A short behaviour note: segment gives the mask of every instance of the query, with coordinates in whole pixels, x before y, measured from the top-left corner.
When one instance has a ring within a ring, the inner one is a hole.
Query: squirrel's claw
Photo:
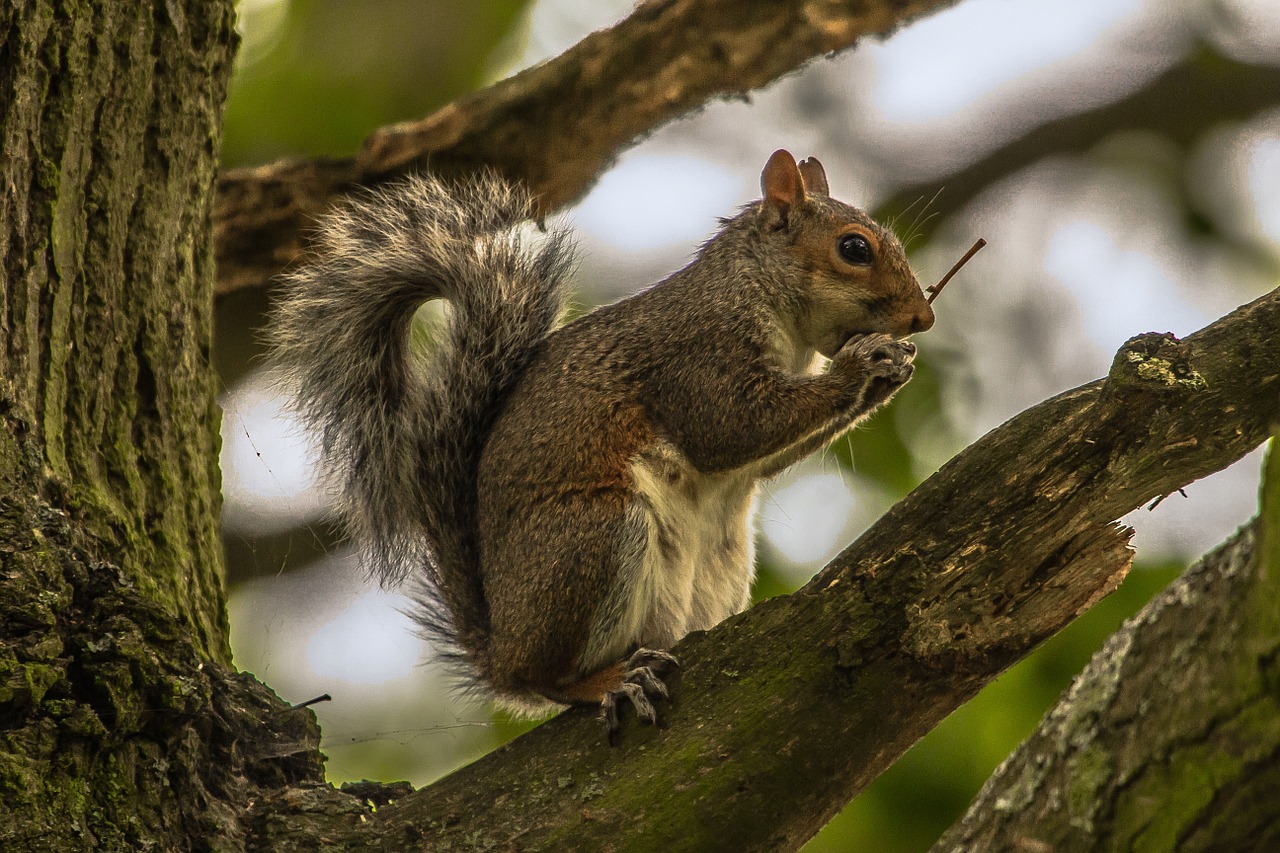
[[[672,655],[664,651],[644,648],[640,648],[631,655],[627,662],[624,676],[637,669],[646,668],[652,671],[657,677],[662,678],[680,666],[678,660]]]
[[[605,694],[601,701],[601,716],[605,723],[610,742],[615,743],[620,727],[620,706],[625,701],[629,701],[635,709],[638,718],[644,723],[653,724],[658,720],[653,701],[668,698],[668,690],[662,678],[679,666],[677,659],[668,653],[656,650],[639,649],[628,659],[619,686]]]
[[[601,703],[601,713],[612,741],[620,727],[619,707],[622,700],[630,701],[636,710],[637,716],[641,721],[652,724],[656,722],[656,711],[641,685],[636,683],[624,682],[617,688],[607,693]]]

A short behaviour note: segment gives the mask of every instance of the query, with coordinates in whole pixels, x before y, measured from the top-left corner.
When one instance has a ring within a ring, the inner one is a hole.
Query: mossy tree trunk
[[[175,0],[101,4],[17,0],[0,11],[0,511],[0,850],[187,849],[194,839],[235,839],[237,823],[228,795],[258,769],[228,735],[239,706],[271,700],[231,672],[216,530],[219,488],[215,378],[209,366],[213,280],[210,214],[223,103],[235,43],[231,0]],[[312,756],[302,771],[315,773],[320,763]]]

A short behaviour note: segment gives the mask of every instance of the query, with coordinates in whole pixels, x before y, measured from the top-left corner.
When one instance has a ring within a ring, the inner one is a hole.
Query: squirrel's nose
[[[930,305],[925,304],[922,310],[916,312],[912,317],[910,323],[910,334],[913,334],[926,331],[934,325],[935,319],[934,312]]]

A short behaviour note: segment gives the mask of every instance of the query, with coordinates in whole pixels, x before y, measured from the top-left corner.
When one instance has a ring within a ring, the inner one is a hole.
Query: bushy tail
[[[448,642],[450,652],[483,669],[489,619],[480,587],[476,533],[476,474],[483,442],[502,400],[560,314],[574,251],[566,231],[551,231],[534,245],[518,226],[534,214],[530,194],[489,175],[454,186],[420,175],[368,194],[322,219],[315,261],[286,277],[270,333],[275,367],[296,393],[296,410],[322,440],[322,462],[340,491],[339,514],[368,556],[371,571],[388,583],[412,576],[419,620],[429,633]],[[424,301],[439,297],[448,301],[445,323],[424,358],[416,357],[410,334],[412,316]]]

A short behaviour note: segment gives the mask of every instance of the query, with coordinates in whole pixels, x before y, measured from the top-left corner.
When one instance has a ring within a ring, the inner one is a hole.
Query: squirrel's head
[[[794,266],[800,270],[803,284],[798,297],[801,306],[798,324],[809,346],[830,357],[853,335],[878,332],[901,338],[930,329],[934,322],[934,313],[910,268],[903,247],[894,234],[860,210],[830,197],[825,170],[814,157],[799,163],[784,149],[772,154],[761,175],[763,198],[758,207],[758,225],[771,239],[780,238]]]

